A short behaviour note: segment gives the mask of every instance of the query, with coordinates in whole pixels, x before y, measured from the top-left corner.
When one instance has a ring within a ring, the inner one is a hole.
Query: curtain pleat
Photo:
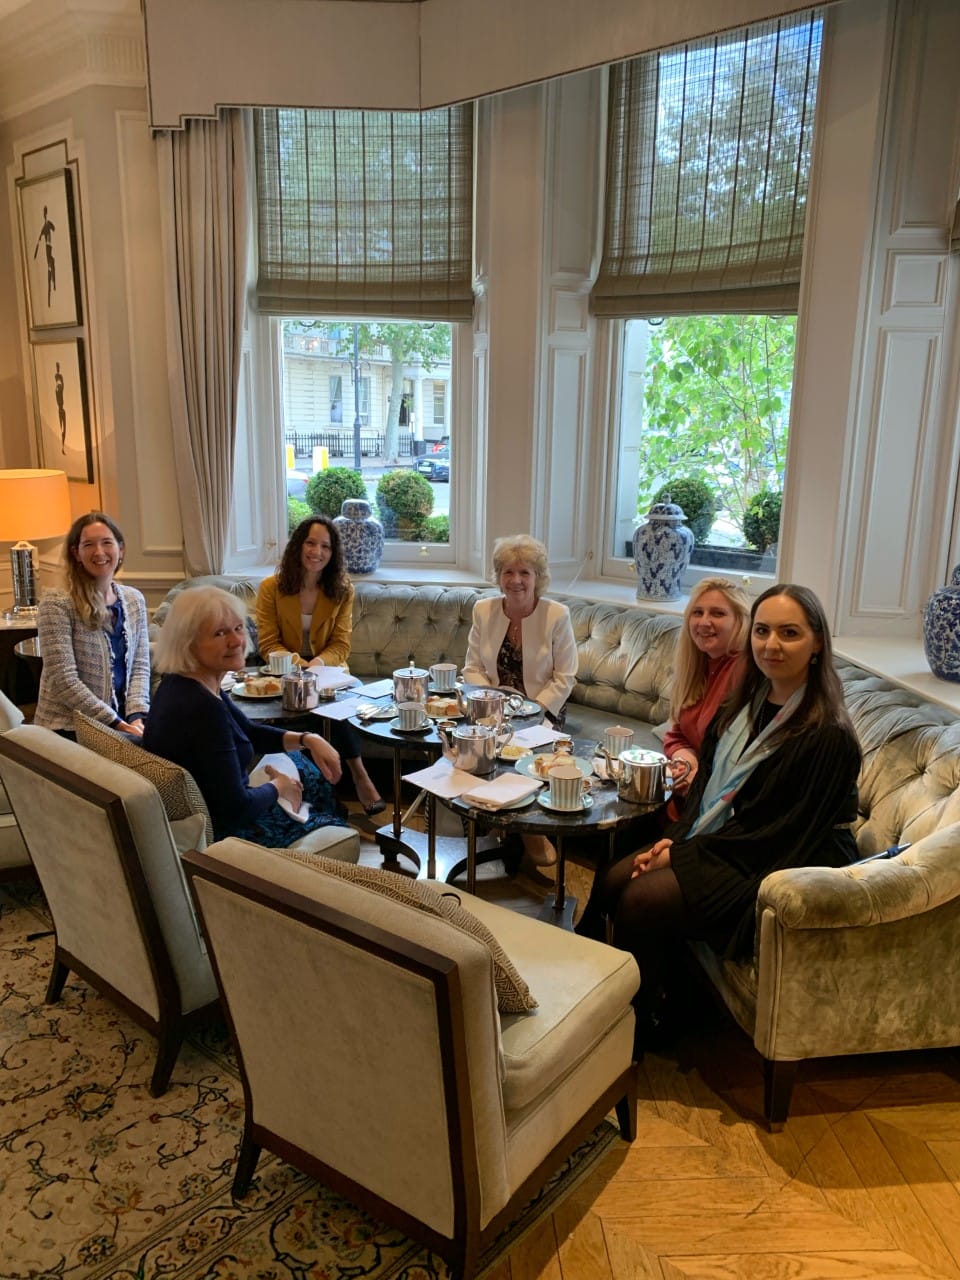
[[[812,10],[642,56],[611,68],[603,256],[590,303],[595,314],[620,317],[703,312],[775,312],[796,310],[803,248],[804,219],[815,113],[822,26],[822,11]]]
[[[268,109],[255,111],[259,265],[257,296],[262,313],[284,315],[398,316],[426,320],[468,320],[472,315],[473,108],[468,104],[424,112]]]
[[[249,233],[247,144],[244,112],[225,110],[219,120],[188,121],[182,132],[157,135],[163,235],[169,383],[175,459],[187,573],[191,576],[223,572],[232,504],[234,452]]]

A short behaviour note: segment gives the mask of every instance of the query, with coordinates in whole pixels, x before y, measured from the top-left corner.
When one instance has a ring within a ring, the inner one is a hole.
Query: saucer
[[[429,719],[425,722],[413,729],[404,729],[400,727],[400,721],[398,716],[389,721],[387,726],[391,731],[404,734],[416,734],[428,732],[433,727],[432,723]]]
[[[537,794],[537,800],[540,805],[546,809],[559,814],[578,814],[590,809],[594,802],[592,796],[584,794],[581,805],[576,808],[571,809],[559,808],[550,801],[549,796],[549,791]]]

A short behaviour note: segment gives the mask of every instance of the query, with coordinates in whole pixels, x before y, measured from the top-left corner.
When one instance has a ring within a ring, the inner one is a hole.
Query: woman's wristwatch
[[[306,744],[305,740],[308,735],[311,731],[304,731],[299,734],[299,745],[301,749],[305,748]]]

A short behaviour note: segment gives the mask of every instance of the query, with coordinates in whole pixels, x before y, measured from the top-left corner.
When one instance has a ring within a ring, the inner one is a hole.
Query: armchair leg
[[[160,1097],[167,1089],[182,1042],[182,1034],[177,1030],[170,1029],[160,1031],[157,1057],[149,1088],[152,1096]]]
[[[622,1138],[628,1142],[632,1142],[636,1135],[637,1100],[635,1087],[631,1087],[630,1091],[616,1103],[616,1114]]]
[[[235,1198],[241,1198],[247,1194],[259,1157],[261,1149],[259,1145],[254,1143],[251,1134],[251,1126],[248,1120],[244,1126],[244,1130],[238,1152],[234,1179],[232,1187],[232,1193]]]
[[[58,1002],[70,971],[68,966],[56,956],[52,968],[45,997],[45,1003],[53,1004]]]
[[[777,1132],[782,1129],[788,1115],[798,1065],[798,1061],[777,1061],[764,1058],[764,1116],[771,1132]]]

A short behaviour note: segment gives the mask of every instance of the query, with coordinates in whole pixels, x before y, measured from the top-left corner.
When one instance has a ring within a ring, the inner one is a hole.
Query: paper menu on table
[[[527,747],[531,749],[554,742],[559,738],[568,736],[546,724],[541,724],[520,729],[514,732],[509,744]]]
[[[249,774],[249,786],[259,786],[271,780],[266,771],[266,766],[271,766],[279,773],[298,779],[299,775],[295,765],[291,758],[284,753],[272,753],[262,757],[256,768]],[[306,822],[310,815],[311,807],[308,802],[303,802],[296,811],[287,799],[280,797],[278,803],[293,819],[301,823]]]

